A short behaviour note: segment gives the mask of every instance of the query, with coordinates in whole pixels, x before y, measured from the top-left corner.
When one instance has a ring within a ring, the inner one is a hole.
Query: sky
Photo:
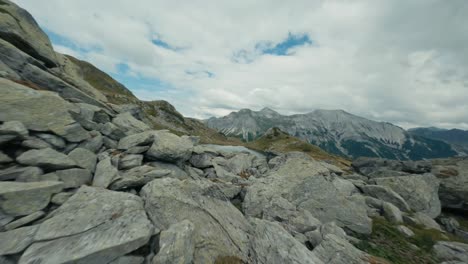
[[[421,126],[468,129],[468,0],[305,0],[283,1],[278,0],[234,1],[204,0],[181,1],[177,0],[13,0],[30,12],[49,36],[56,50],[89,61],[121,82],[142,100],[167,100],[186,116],[201,118],[225,115],[242,108],[259,109],[269,107],[283,114],[305,113],[318,109],[340,109],[374,120],[391,122],[406,128]]]

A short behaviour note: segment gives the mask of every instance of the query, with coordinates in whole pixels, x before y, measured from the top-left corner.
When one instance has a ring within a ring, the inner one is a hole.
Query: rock
[[[29,215],[16,220],[4,226],[6,231],[12,230],[30,223],[44,216],[46,214],[42,211],[38,211]]]
[[[57,149],[61,149],[65,148],[66,144],[65,140],[62,138],[58,136],[52,134],[44,133],[39,133],[35,135]]]
[[[29,215],[44,208],[49,204],[51,195],[60,192],[63,187],[63,183],[59,182],[51,182],[45,181],[43,182],[33,182],[29,183],[11,182],[0,182],[0,209],[8,215],[17,216]]]
[[[177,166],[173,164],[169,163],[159,162],[151,162],[146,164],[148,165],[161,170],[170,170],[171,172],[170,174],[165,177],[168,177],[180,179],[186,179],[190,178],[186,172]]]
[[[0,233],[0,255],[7,255],[16,254],[21,252],[30,245],[34,240],[34,236],[37,231],[39,226],[35,225],[37,226],[32,226],[24,227],[9,231]]]
[[[109,189],[114,190],[130,189],[131,188],[140,187],[155,179],[169,176],[172,172],[171,170],[163,169],[159,169],[149,166],[144,165],[139,167],[133,168],[123,173],[114,180]]]
[[[415,235],[413,231],[407,227],[403,225],[400,225],[396,227],[399,232],[401,232],[404,236],[409,238],[414,236]]]
[[[435,166],[434,171],[440,181],[439,195],[441,203],[444,208],[464,210],[464,211],[468,211],[468,185],[466,184],[468,181],[468,162],[467,158],[462,160],[453,160],[454,165],[443,165]]]
[[[114,140],[111,139],[107,137],[103,137],[103,145],[108,149],[117,149],[118,147],[118,143]],[[134,154],[138,154],[136,153],[131,153]]]
[[[335,222],[331,222],[321,225],[318,229],[311,231],[310,231],[305,234],[307,238],[309,243],[311,244],[313,248],[317,247],[323,240],[326,236],[327,235],[332,234],[338,237],[345,239],[347,239],[347,236],[344,230],[338,226],[337,226]]]
[[[119,165],[119,169],[126,170],[124,169],[129,169],[140,166],[142,165],[143,157],[143,155],[134,154],[130,154],[128,155],[124,155],[124,156],[120,158]]]
[[[350,195],[350,190],[346,188],[341,188],[342,184],[333,184],[337,177],[331,176],[328,169],[320,163],[303,154],[298,154],[292,153],[274,159],[275,165],[270,173],[264,177],[253,181],[251,185],[247,187],[247,193],[244,200],[243,208],[246,215],[256,217],[261,217],[266,206],[276,197],[281,197],[287,200],[298,209],[309,211],[312,215],[323,223],[336,221],[338,225],[359,233],[370,234],[372,222],[367,213],[367,206],[364,197],[358,193]]]
[[[287,263],[320,264],[324,263],[319,259],[302,244],[286,231],[279,224],[251,217],[250,222],[253,228],[252,247],[252,257],[258,263],[280,264]]]
[[[0,181],[10,180],[14,180],[25,181],[24,179],[35,178],[43,174],[43,170],[37,167],[19,167],[15,166],[0,171]]]
[[[69,142],[78,143],[90,138],[89,132],[82,127],[79,123],[73,123],[75,124],[66,125],[64,129],[64,133],[63,137]]]
[[[111,159],[109,158],[105,158],[98,163],[96,169],[92,185],[98,187],[107,188],[117,176],[118,174],[118,170],[111,163]]]
[[[109,122],[101,126],[100,132],[104,135],[114,140],[119,140],[122,138],[126,136],[126,134],[118,127],[114,124]]]
[[[303,233],[317,229],[317,227],[321,225],[321,222],[312,216],[311,213],[305,210],[297,210],[296,206],[295,206],[285,199],[280,197],[274,197],[267,206],[266,205],[263,211],[263,219],[271,221],[278,221],[283,228],[293,234],[294,232]]]
[[[43,62],[47,67],[51,68],[57,66],[57,60],[51,44],[47,36],[38,26],[34,19],[30,14],[13,3],[9,1],[2,1],[2,13],[0,16],[0,38],[4,39],[8,41],[24,52],[29,54],[33,57]]]
[[[119,259],[114,260],[108,264],[143,264],[143,263],[145,260],[145,258],[140,256],[133,256],[127,255],[129,256],[124,256],[117,258]]]
[[[65,203],[70,197],[74,195],[74,192],[63,192],[53,195],[53,196],[51,200],[52,203],[57,205],[61,205]]]
[[[208,168],[213,166],[212,161],[212,159],[215,157],[211,154],[207,153],[203,153],[199,154],[195,154],[191,156],[190,161],[190,162],[194,167],[202,169]]]
[[[386,186],[372,185],[365,185],[360,187],[360,188],[365,194],[370,196],[390,203],[398,207],[401,211],[406,212],[410,212],[410,208],[406,201],[398,194],[395,192],[390,188]]]
[[[195,248],[193,262],[196,263],[213,263],[218,256],[237,256],[242,260],[247,261],[250,247],[249,234],[250,226],[240,211],[229,202],[209,197],[202,195],[205,188],[210,186],[208,182],[201,182],[189,180],[182,181],[171,178],[154,179],[142,188],[140,194],[145,201],[145,208],[149,216],[157,229],[164,230],[168,229],[172,224],[185,220],[192,222],[194,226],[193,239]]]
[[[20,155],[17,159],[18,162],[24,165],[35,166],[41,167],[45,169],[52,170],[72,168],[77,166],[75,162],[66,155],[58,152],[50,148],[45,148],[47,149],[30,150]]]
[[[100,133],[96,131],[93,131],[90,133],[91,137],[91,138],[81,143],[81,144],[77,147],[86,149],[94,153],[96,153],[100,150],[103,145],[103,137]]]
[[[70,188],[76,188],[81,186],[82,185],[91,183],[93,179],[93,176],[89,170],[85,169],[73,168],[75,169],[62,170],[53,172],[59,177],[57,178],[64,183],[64,187],[65,189]]]
[[[23,123],[27,129],[37,131],[51,131],[60,136],[65,134],[65,127],[75,122],[68,112],[76,108],[55,93],[44,91],[40,91],[32,89],[5,79],[0,78],[0,90],[2,95],[0,99],[0,121],[19,121]]]
[[[193,146],[192,142],[190,140],[179,137],[176,135],[166,132],[156,131],[154,135],[154,141],[152,145],[145,155],[149,158],[153,159],[171,162],[185,161],[189,159],[192,152]]]
[[[94,153],[87,149],[81,148],[75,148],[75,149],[71,151],[68,155],[71,159],[75,161],[78,166],[88,170],[94,173],[95,171],[97,161],[97,157]]]
[[[0,125],[0,136],[11,136],[11,139],[18,139],[16,138],[22,139],[26,138],[29,134],[29,132],[22,122],[16,121],[8,121]]]
[[[144,146],[152,144],[156,133],[153,131],[148,131],[140,133],[139,133],[127,136],[119,140],[118,149],[125,150],[127,150],[133,147],[140,146]]]
[[[147,243],[153,233],[153,227],[143,208],[143,201],[137,196],[129,194],[84,186],[64,204],[52,213],[47,220],[40,224],[35,237],[35,242],[22,254],[19,263],[38,263],[45,259],[49,263],[105,263],[125,255],[139,248]]]
[[[442,230],[439,224],[429,216],[425,214],[421,213],[418,212],[413,215],[413,217],[419,225],[421,225],[427,229],[435,229],[441,231],[443,231]]]
[[[151,147],[149,146],[134,146],[136,147],[132,147],[124,152],[126,154],[140,154],[145,152]]]
[[[386,202],[384,202],[382,207],[383,211],[383,215],[389,222],[394,223],[402,223],[403,221],[403,219],[401,211],[397,207],[390,203]]]
[[[112,123],[116,125],[117,127],[121,129],[128,135],[130,135],[150,130],[149,126],[133,117],[130,113],[126,112],[127,113],[122,113],[117,115],[112,121]]]
[[[344,239],[332,234],[327,234],[323,239],[323,240],[313,251],[314,254],[325,263],[330,264],[340,264],[344,263],[349,264],[364,264],[369,263],[368,255],[354,247],[354,246]]]
[[[161,232],[159,242],[159,246],[160,248],[158,253],[153,259],[152,264],[171,264],[175,263],[184,264],[189,264],[193,263],[193,257],[195,249],[194,246],[193,235],[195,227],[190,221],[184,219],[184,221],[171,225],[168,229]]]
[[[0,152],[0,164],[8,163],[13,162],[13,159],[11,158],[7,155],[1,151]]]
[[[445,230],[450,233],[455,233],[456,230],[459,229],[460,225],[458,221],[454,218],[450,217],[442,217],[439,221]]]
[[[48,148],[52,148],[52,145],[41,139],[35,137],[31,137],[26,140],[25,140],[20,144],[24,147],[30,149],[39,149]]]
[[[435,253],[438,259],[442,261],[460,261],[464,263],[468,263],[468,244],[467,244],[456,242],[439,241],[434,245],[433,250]]]
[[[387,186],[404,198],[411,209],[417,212],[422,212],[433,218],[437,217],[441,211],[441,205],[438,196],[439,182],[435,176],[431,174],[425,174],[423,175],[413,175],[398,177],[391,177],[374,179],[377,185]]]

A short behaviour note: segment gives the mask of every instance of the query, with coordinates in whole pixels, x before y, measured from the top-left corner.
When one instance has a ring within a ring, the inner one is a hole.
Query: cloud
[[[443,1],[439,0],[394,0],[376,1],[370,0],[236,1],[223,1],[205,0],[180,2],[176,1],[134,1],[48,0],[46,6],[42,0],[15,0],[32,13],[42,27],[47,29],[56,49],[90,61],[111,74],[130,88],[136,95],[145,100],[164,99],[174,104],[184,115],[203,118],[213,115],[223,115],[240,108],[260,109],[267,106],[286,114],[308,112],[318,108],[340,109],[372,119],[391,122],[405,127],[424,126],[458,127],[468,129],[468,69],[468,2],[464,0]],[[118,65],[126,65],[126,71],[119,71]]]

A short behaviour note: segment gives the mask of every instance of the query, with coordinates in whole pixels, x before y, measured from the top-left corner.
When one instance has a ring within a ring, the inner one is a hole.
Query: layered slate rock
[[[433,249],[437,257],[442,261],[454,261],[453,263],[467,263],[468,261],[468,244],[467,244],[456,242],[439,241],[434,245]]]
[[[42,149],[36,150],[37,149],[30,150],[24,153],[17,158],[17,161],[23,165],[36,166],[52,170],[74,168],[72,167],[77,167],[77,164],[65,154],[58,152],[50,148]]]
[[[185,161],[189,159],[192,153],[193,148],[193,144],[191,140],[166,132],[162,131],[158,131],[154,135],[154,141],[150,149],[147,151],[146,156],[153,159],[166,161],[170,162]]]
[[[285,263],[318,264],[328,263],[326,262],[322,262],[314,253],[309,251],[305,246],[298,241],[278,224],[273,222],[268,221],[255,218],[251,218],[250,222],[253,227],[254,234],[252,240],[252,254],[257,263],[281,264]]]
[[[213,184],[206,182],[200,182],[188,180],[181,181],[177,179],[167,178],[153,180],[142,188],[141,195],[145,202],[145,207],[147,212],[157,229],[166,230],[173,224],[184,220],[188,220],[193,223],[194,227],[193,236],[193,241],[195,248],[193,259],[194,263],[213,263],[218,256],[236,256],[244,261],[248,261],[249,247],[249,238],[248,234],[250,225],[240,211],[236,208],[228,201],[221,200],[203,195],[204,191]]]
[[[161,232],[160,237],[159,246],[159,250],[158,254],[154,257],[152,263],[155,264],[171,264],[176,263],[185,264],[189,264],[193,263],[193,255],[195,248],[193,241],[194,224],[187,220],[183,220],[185,221],[171,225],[169,229]]]
[[[468,159],[458,160],[452,160],[434,161],[437,165],[433,167],[433,172],[440,181],[439,195],[441,203],[444,208],[457,209],[468,211]]]
[[[34,243],[22,254],[19,263],[105,263],[136,250],[147,243],[153,234],[153,226],[147,217],[143,207],[142,199],[132,194],[109,191],[101,189],[84,186],[64,204],[50,215],[39,227],[34,237]]]
[[[53,92],[35,90],[2,78],[0,78],[0,91],[2,95],[0,98],[0,121],[21,121],[28,129],[38,131],[51,131],[58,135],[66,135],[67,132],[65,128],[69,125],[75,123],[69,112],[77,109],[69,103]]]
[[[57,65],[57,60],[50,41],[45,33],[40,28],[34,19],[30,14],[13,3],[6,0],[2,1],[0,16],[0,38],[7,40],[19,49],[44,62],[47,67],[53,67]]]
[[[327,234],[323,239],[319,246],[314,249],[313,253],[325,263],[330,264],[340,264],[344,263],[349,264],[365,264],[369,263],[368,256],[367,254],[361,251],[356,248],[346,240],[333,234]]]
[[[43,182],[29,182],[25,183],[21,182],[0,182],[0,210],[4,213],[11,216],[22,216],[31,214],[44,208],[49,204],[52,194],[59,193],[63,188],[63,182],[57,182],[45,181]]]
[[[399,177],[376,178],[374,180],[377,185],[387,186],[404,198],[411,209],[417,212],[421,212],[426,214],[433,218],[437,217],[441,211],[441,206],[438,194],[439,182],[435,176],[431,174],[425,174],[421,175],[411,175]]]
[[[323,223],[336,221],[338,225],[359,233],[367,234],[371,233],[371,220],[367,215],[367,207],[364,197],[357,193],[353,193],[355,188],[350,182],[330,175],[329,170],[320,163],[301,153],[292,153],[278,158],[281,160],[271,160],[276,164],[272,171],[266,177],[255,180],[247,189],[247,193],[243,205],[244,211],[248,216],[260,217],[264,214],[263,210],[277,197],[281,197],[287,200],[299,209],[307,210],[315,217]]]

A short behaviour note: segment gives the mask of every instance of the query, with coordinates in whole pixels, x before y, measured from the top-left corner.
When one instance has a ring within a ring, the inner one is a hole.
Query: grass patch
[[[361,242],[356,245],[356,247],[370,254],[387,260],[395,264],[415,263],[422,263],[433,264],[438,263],[436,257],[431,253],[432,245],[439,240],[444,240],[441,233],[436,230],[425,230],[414,227],[410,227],[415,233],[414,238],[407,238],[396,229],[396,226],[381,218],[375,218],[373,221],[373,233],[369,236],[360,236]]]
[[[275,151],[283,153],[295,151],[303,152],[307,154],[313,158],[317,160],[325,161],[337,166],[346,171],[350,169],[351,161],[344,158],[333,155],[323,150],[317,146],[308,143],[298,138],[292,136],[278,129],[274,129],[271,134],[265,135],[256,140],[252,142],[246,143],[246,146],[252,149],[260,151]]]

